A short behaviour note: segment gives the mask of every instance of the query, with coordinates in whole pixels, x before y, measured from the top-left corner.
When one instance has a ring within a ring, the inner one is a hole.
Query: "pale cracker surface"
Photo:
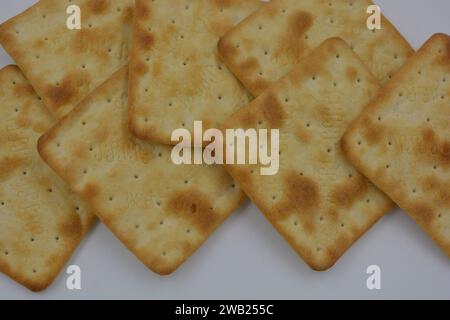
[[[31,290],[40,291],[48,287],[57,276],[94,220],[94,216],[75,195],[70,193],[64,183],[42,160],[37,151],[37,140],[55,121],[16,66],[8,66],[0,71],[0,106],[2,114],[0,118],[0,271]]]
[[[30,81],[32,85],[47,107],[59,118],[68,112],[94,89],[127,63],[129,46],[131,39],[132,12],[134,5],[134,0],[78,0],[68,1],[42,0],[19,15],[0,25],[0,43],[16,62]],[[69,30],[65,24],[69,16],[66,12],[69,5],[78,5],[81,10],[81,30]]]
[[[298,254],[315,270],[324,270],[332,267],[345,251],[393,206],[392,202],[355,170],[344,157],[339,146],[340,138],[348,125],[377,93],[379,89],[379,83],[344,41],[335,37],[326,41],[292,71],[225,123],[225,128],[263,128],[280,129],[280,171],[274,176],[261,176],[259,165],[230,165],[226,167],[229,172],[282,236],[286,239]]]
[[[417,222],[450,258],[450,37],[443,34],[435,34],[405,65],[374,101],[367,106],[362,114],[353,124],[345,136],[342,143],[344,151],[352,163],[365,175],[387,194]]]
[[[217,44],[221,36],[264,3],[258,0],[193,0],[157,0],[137,0],[136,4],[132,51],[130,61],[129,99],[130,103],[130,127],[135,135],[143,139],[168,144],[176,144],[170,140],[172,132],[178,128],[186,128],[193,132],[194,121],[201,120],[205,129],[216,128],[242,106],[249,104],[250,95],[233,75],[219,60]]]
[[[366,11],[373,3],[369,0],[272,0],[270,4],[265,6],[247,18],[222,38],[219,44],[219,51],[224,62],[254,96],[259,95],[273,83],[292,69],[299,61],[303,57],[308,54],[323,41],[331,37],[339,37],[345,40],[362,59],[382,85],[400,68],[413,51],[409,44],[386,18],[382,18],[382,29],[373,31],[369,30],[366,22],[369,16]]]
[[[134,138],[128,130],[127,85],[127,70],[123,69],[102,85],[66,118],[40,139],[39,149],[42,156],[50,165],[71,187],[79,195],[97,211],[100,218],[125,245],[150,269],[159,274],[169,274],[179,267],[241,203],[246,198],[224,169],[218,166],[190,165],[174,165],[171,159],[172,147],[156,144],[151,144]]]

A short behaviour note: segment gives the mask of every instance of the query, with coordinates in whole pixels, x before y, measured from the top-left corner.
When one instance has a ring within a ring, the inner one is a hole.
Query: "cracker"
[[[0,71],[0,103],[2,115],[0,119],[0,271],[31,290],[40,291],[48,287],[57,276],[91,225],[94,217],[75,195],[71,194],[63,182],[41,159],[36,149],[38,138],[53,124],[53,119],[20,71],[16,66],[8,66]]]
[[[450,37],[443,34],[436,34],[406,64],[382,91],[378,97],[366,107],[361,115],[352,125],[342,140],[343,149],[352,163],[412,217],[450,257],[450,84]]]
[[[175,144],[170,140],[173,130],[184,127],[193,131],[194,120],[202,120],[205,128],[216,128],[242,106],[248,104],[250,95],[233,75],[219,60],[217,49],[218,39],[244,18],[263,4],[258,0],[243,1],[239,0],[222,1],[218,0],[172,0],[164,1],[136,0],[136,18],[134,23],[133,44],[130,62],[129,100],[130,104],[130,127],[135,135],[143,139],[168,144]]]
[[[46,106],[59,118],[68,112],[94,89],[127,63],[128,57],[128,48],[131,37],[132,12],[134,5],[134,0],[88,0],[66,1],[42,0],[19,15],[0,25],[0,42],[23,71],[38,94],[43,100]],[[66,26],[67,15],[66,10],[69,5],[78,5],[81,10],[81,30],[69,30]]]
[[[50,165],[71,187],[78,194],[98,212],[101,219],[124,244],[150,269],[159,274],[169,274],[179,267],[241,203],[246,198],[222,167],[216,166],[176,166],[171,160],[171,147],[162,145],[148,143],[133,137],[127,128],[127,75],[127,70],[123,69],[101,86],[68,116],[48,133],[40,139],[39,148],[41,155]]]
[[[260,165],[227,165],[227,169],[272,224],[302,258],[315,270],[329,269],[351,245],[393,206],[392,202],[351,166],[344,157],[339,147],[339,141],[348,124],[357,116],[362,108],[379,90],[379,83],[344,41],[335,37],[326,41],[287,75],[278,81],[249,105],[237,113],[225,124],[225,128],[268,128],[280,130],[280,170],[275,176],[260,176]]]
[[[300,59],[308,54],[323,41],[331,37],[341,37],[346,41],[370,68],[372,72],[382,84],[386,83],[390,76],[402,66],[405,61],[413,52],[412,48],[389,21],[383,17],[381,30],[372,31],[367,28],[366,22],[369,16],[366,12],[369,5],[374,4],[369,0],[336,0],[332,1],[320,0],[273,0],[254,14],[250,16],[219,41],[219,52],[224,62],[254,96],[261,94],[272,83],[291,70]]]

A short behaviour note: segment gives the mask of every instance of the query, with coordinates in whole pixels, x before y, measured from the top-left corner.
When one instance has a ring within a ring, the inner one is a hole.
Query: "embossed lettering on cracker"
[[[383,84],[400,68],[409,56],[413,54],[412,48],[396,29],[386,18],[382,17],[382,29],[373,31],[367,28],[366,21],[369,16],[366,12],[368,6],[374,4],[369,0],[359,0],[355,1],[343,0],[272,0],[271,2],[247,18],[220,40],[219,47],[219,52],[223,60],[230,69],[251,93],[256,96],[260,94],[274,82],[291,70],[300,59],[309,53],[323,41],[331,37],[339,37],[344,39],[362,59],[379,81]]]
[[[49,286],[57,276],[82,238],[86,234],[94,220],[94,216],[78,197],[71,193],[64,183],[42,160],[37,152],[36,145],[39,138],[55,122],[52,117],[21,72],[16,66],[8,66],[0,71],[0,106],[2,113],[0,120],[0,271],[31,290],[40,291]]]
[[[410,59],[386,87],[380,92],[379,96],[366,107],[360,117],[352,125],[342,140],[343,149],[350,160],[357,168],[387,194],[417,222],[450,258],[450,84],[450,37],[443,34],[437,34],[427,41],[414,57]]]
[[[42,156],[53,169],[60,174],[73,190],[83,198],[98,212],[98,216],[127,247],[148,267],[159,274],[169,274],[179,267],[240,204],[245,198],[241,190],[221,166],[177,166],[171,162],[171,147],[142,141],[134,138],[128,130],[127,69],[123,69],[102,85],[66,118],[40,139],[39,150]]]
[[[240,184],[242,188],[279,232],[302,258],[315,270],[324,270],[332,267],[345,251],[389,210],[393,207],[393,203],[358,172],[344,157],[339,147],[339,141],[346,128],[368,102],[375,97],[379,89],[379,83],[363,63],[342,39],[333,38],[326,41],[309,56],[304,58],[294,70],[277,82],[250,104],[225,123],[225,128],[280,128],[280,167],[278,175],[268,177],[259,175],[259,165],[229,165],[225,167]]]
[[[0,43],[21,68],[44,103],[59,118],[66,114],[93,90],[107,79],[115,72],[128,63],[128,53],[131,36],[132,12],[134,5],[134,0],[80,0],[76,2],[48,0],[42,0],[19,15],[0,25]],[[67,18],[66,9],[71,3],[80,6],[82,22],[81,30],[69,30],[66,25]]]
[[[249,102],[250,95],[228,69],[220,62],[217,50],[218,39],[244,18],[264,4],[258,0],[204,0],[200,1],[182,0],[155,1],[149,0],[137,0],[136,5],[136,18],[134,24],[133,47],[130,59],[130,79],[129,86],[130,98],[130,127],[135,135],[143,139],[168,144],[177,144],[171,140],[171,133],[178,128],[186,128],[193,132],[194,120],[202,121],[206,129],[217,128],[229,117],[240,108]]]

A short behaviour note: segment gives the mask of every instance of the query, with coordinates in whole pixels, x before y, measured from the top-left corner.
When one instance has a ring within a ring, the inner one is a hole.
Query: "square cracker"
[[[49,286],[59,273],[94,220],[92,214],[75,195],[71,194],[63,182],[41,159],[36,148],[38,139],[55,121],[16,66],[8,66],[0,71],[0,105],[2,113],[0,120],[0,271],[31,290],[40,291]]]
[[[143,139],[168,144],[175,144],[170,140],[173,130],[184,127],[193,131],[194,120],[202,120],[205,128],[216,128],[242,106],[248,104],[250,95],[233,75],[219,60],[217,49],[218,39],[244,18],[262,5],[260,0],[193,0],[157,0],[136,0],[136,15],[134,24],[133,45],[130,61],[129,99],[130,103],[130,127],[135,135]]]
[[[252,94],[256,96],[262,93],[272,83],[291,70],[294,65],[303,57],[308,54],[323,41],[332,37],[339,37],[345,40],[363,60],[379,81],[383,84],[400,68],[413,51],[409,44],[386,18],[382,17],[382,29],[374,31],[368,29],[366,23],[369,16],[366,12],[368,7],[373,4],[370,0],[274,0],[253,14],[222,38],[219,44],[219,52],[224,62]]]
[[[450,37],[443,34],[436,34],[406,64],[382,91],[379,96],[366,107],[360,117],[352,125],[342,140],[343,149],[350,161],[365,175],[387,194],[419,224],[450,258]]]
[[[131,38],[132,12],[134,5],[134,0],[78,0],[68,1],[42,0],[19,15],[0,25],[0,42],[19,66],[47,107],[59,118],[68,112],[93,90],[128,62],[128,49]],[[81,30],[69,30],[65,24],[69,16],[66,12],[69,5],[78,5],[81,10]]]
[[[171,147],[142,141],[132,136],[128,129],[127,70],[123,69],[97,89],[80,105],[57,125],[40,139],[39,146],[40,154],[50,165],[71,187],[78,194],[99,213],[99,217],[126,246],[150,269],[159,274],[169,274],[179,267],[240,204],[246,197],[221,166],[176,166],[171,160]]]
[[[379,83],[344,41],[335,37],[326,41],[307,57],[290,73],[278,81],[249,105],[237,113],[225,124],[225,128],[268,128],[280,130],[280,170],[275,176],[261,176],[259,165],[227,165],[227,170],[240,183],[242,188],[278,231],[314,270],[324,270],[330,268],[351,245],[393,206],[392,202],[382,193],[372,185],[347,162],[339,147],[339,141],[347,126],[379,90]]]

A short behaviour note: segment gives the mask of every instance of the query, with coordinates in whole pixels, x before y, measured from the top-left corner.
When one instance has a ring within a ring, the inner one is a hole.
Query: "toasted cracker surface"
[[[366,107],[360,117],[354,122],[342,141],[343,148],[350,161],[365,175],[387,194],[421,226],[443,250],[450,257],[450,83],[450,37],[443,34],[436,34],[426,42],[414,57],[410,59],[387,86],[383,89],[378,97]]]
[[[368,7],[373,4],[370,0],[360,0],[356,1],[344,0],[272,0],[271,2],[247,18],[220,40],[219,51],[223,60],[230,69],[251,93],[256,96],[260,94],[274,82],[291,70],[302,58],[308,54],[323,41],[331,37],[339,37],[344,39],[362,59],[379,81],[383,84],[400,68],[413,51],[409,44],[386,18],[382,17],[382,29],[373,31],[368,29],[366,22],[369,16],[366,12]]]
[[[237,113],[225,124],[225,128],[268,128],[280,130],[280,168],[278,174],[271,176],[260,175],[260,165],[227,165],[227,169],[277,230],[313,269],[324,270],[331,267],[347,249],[393,206],[392,202],[382,193],[372,185],[346,160],[339,146],[340,138],[348,125],[379,90],[379,83],[344,41],[335,37],[326,41],[307,57],[290,73],[278,81],[249,105]]]
[[[243,1],[239,0],[172,0],[162,1],[138,0],[136,3],[133,42],[131,57],[129,90],[130,112],[130,129],[140,138],[167,144],[175,144],[171,140],[171,133],[178,128],[189,128],[192,133],[194,120],[202,120],[205,128],[218,128],[221,123],[241,107],[249,103],[250,95],[233,75],[219,60],[217,49],[218,39],[244,18],[261,6],[262,2],[258,0]]]
[[[134,5],[134,0],[86,0],[66,1],[42,0],[17,16],[0,25],[0,43],[17,63],[47,107],[59,118],[66,114],[94,89],[127,63],[129,47],[131,36],[132,12]],[[78,5],[81,10],[81,30],[69,30],[66,25],[66,20],[70,17],[66,12],[68,5]]]
[[[179,267],[241,203],[245,197],[241,191],[224,169],[218,166],[174,165],[171,159],[171,147],[162,145],[148,143],[134,138],[128,130],[127,87],[127,70],[123,69],[102,85],[66,118],[40,139],[39,148],[41,155],[60,176],[70,185],[72,189],[96,209],[100,218],[125,245],[150,269],[159,274],[169,274]]]
[[[8,66],[0,71],[0,106],[2,114],[0,118],[0,271],[31,290],[40,291],[48,287],[57,276],[91,225],[94,217],[90,211],[75,195],[70,192],[64,183],[40,158],[36,146],[38,139],[54,122],[53,118],[35,93],[30,85],[16,66]]]

